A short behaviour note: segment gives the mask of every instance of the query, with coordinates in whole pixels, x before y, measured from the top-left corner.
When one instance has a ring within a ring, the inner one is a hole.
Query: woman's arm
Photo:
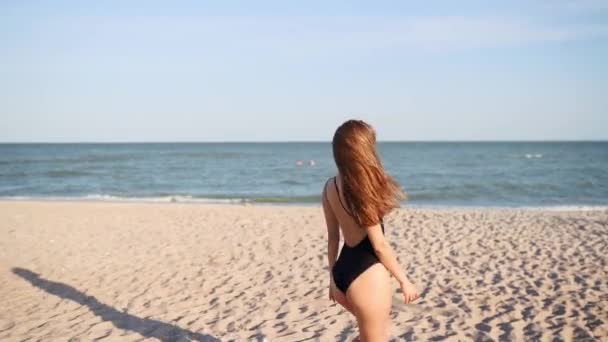
[[[393,276],[397,279],[404,294],[405,303],[408,303],[418,298],[418,292],[412,283],[408,280],[403,271],[396,258],[393,250],[388,242],[385,238],[380,225],[378,224],[367,228],[368,236],[377,256],[380,261]]]
[[[377,256],[381,262],[387,269],[400,283],[408,280],[401,268],[389,243],[385,238],[380,225],[378,224],[367,228],[368,236]]]
[[[339,246],[339,226],[338,221],[329,202],[327,198],[326,189],[325,185],[322,196],[323,209],[326,222],[327,229],[328,235],[328,261],[330,276],[330,280],[332,277],[332,270],[335,263],[337,259]]]

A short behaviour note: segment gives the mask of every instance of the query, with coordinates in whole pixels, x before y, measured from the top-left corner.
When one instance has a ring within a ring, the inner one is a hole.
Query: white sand
[[[320,207],[242,206],[82,202],[8,202],[0,202],[0,340],[91,340],[104,337],[112,341],[152,339],[169,340],[243,340],[295,341],[302,340],[350,340],[357,335],[355,319],[327,299],[326,241],[324,221]],[[453,340],[553,340],[554,336],[567,340],[608,340],[608,211],[561,212],[553,211],[446,210],[406,210],[396,211],[387,221],[387,235],[412,281],[420,287],[423,298],[413,305],[394,304],[394,339],[431,340],[438,337]]]

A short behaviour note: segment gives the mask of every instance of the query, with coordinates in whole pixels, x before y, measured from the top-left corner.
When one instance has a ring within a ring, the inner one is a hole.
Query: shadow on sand
[[[72,301],[89,308],[91,312],[105,321],[111,322],[116,328],[135,332],[146,338],[156,338],[162,341],[196,341],[213,342],[221,340],[210,335],[193,332],[183,329],[178,326],[151,319],[142,318],[123,312],[119,311],[112,307],[98,301],[95,297],[87,295],[71,286],[59,282],[55,282],[42,278],[37,274],[24,268],[13,268],[12,272],[37,287],[55,296]]]

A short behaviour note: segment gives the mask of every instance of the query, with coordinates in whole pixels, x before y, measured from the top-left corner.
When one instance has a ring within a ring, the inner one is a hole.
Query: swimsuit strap
[[[333,177],[334,184],[337,192],[337,195],[341,205],[348,215],[353,216],[350,212],[344,205],[341,199],[340,192],[336,181],[336,177]],[[382,218],[380,218],[380,223],[382,230],[383,234],[385,231],[384,223]]]
[[[328,179],[325,184],[324,190],[323,191],[323,195],[324,199],[325,199],[329,202],[328,196],[327,193],[327,182],[328,184],[330,179]]]
[[[348,215],[352,216],[349,210],[347,210],[343,203],[341,199],[340,192],[336,181],[336,177],[333,178],[334,182],[334,183],[338,197],[339,200],[341,205]]]

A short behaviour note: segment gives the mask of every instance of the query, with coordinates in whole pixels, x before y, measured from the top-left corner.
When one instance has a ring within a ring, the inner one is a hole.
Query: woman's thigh
[[[334,288],[334,299],[349,312],[354,315],[354,313],[352,307],[348,301],[347,297],[346,296],[343,292],[336,288]]]
[[[351,307],[358,321],[361,339],[363,341],[385,341],[389,339],[390,323],[390,315],[392,300],[392,296],[390,282],[390,278],[387,270],[381,263],[377,263],[368,269],[353,281],[348,290],[346,296],[348,303]]]

